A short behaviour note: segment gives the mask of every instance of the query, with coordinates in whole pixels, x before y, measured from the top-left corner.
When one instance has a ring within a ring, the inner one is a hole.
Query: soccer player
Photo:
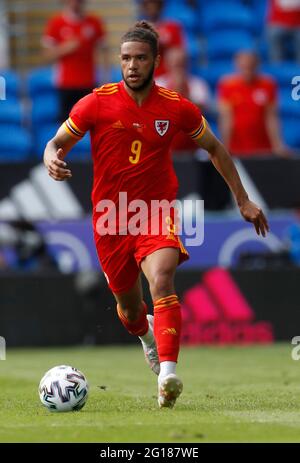
[[[187,259],[188,255],[179,238],[174,232],[172,220],[168,216],[168,233],[125,234],[123,224],[119,224],[117,233],[102,234],[103,225],[101,221],[106,213],[98,204],[114,204],[122,219],[124,213],[120,199],[120,192],[126,192],[128,203],[141,198],[148,205],[154,200],[174,201],[177,190],[177,181],[173,168],[170,153],[170,147],[173,137],[182,129],[203,148],[208,151],[215,166],[231,188],[244,219],[253,223],[258,234],[266,235],[268,224],[262,210],[248,198],[229,154],[208,127],[198,108],[179,94],[156,85],[153,79],[154,72],[159,63],[158,44],[158,35],[151,25],[145,21],[140,21],[121,38],[121,66],[123,77],[122,82],[103,85],[82,99],[73,107],[70,116],[47,145],[44,154],[44,162],[53,180],[62,181],[71,178],[72,174],[64,159],[74,144],[90,130],[94,171],[94,183],[92,192],[94,236],[99,259],[109,285],[116,299],[118,316],[129,333],[140,337],[147,362],[158,376],[158,403],[160,407],[172,407],[182,390],[182,380],[175,374],[180,345],[181,317],[180,305],[174,286],[174,275],[178,264]],[[147,315],[147,308],[143,300],[140,281],[142,271],[148,280],[154,307],[154,317]]]

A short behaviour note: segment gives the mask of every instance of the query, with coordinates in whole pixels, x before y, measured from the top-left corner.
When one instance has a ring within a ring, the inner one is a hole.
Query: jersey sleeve
[[[43,46],[44,45],[51,45],[57,43],[59,40],[59,29],[60,31],[59,19],[56,17],[54,17],[50,19],[46,25],[42,39]]]
[[[64,122],[63,126],[66,131],[74,138],[79,139],[83,138],[86,132],[92,129],[95,124],[97,116],[97,96],[93,93],[91,93],[79,100],[74,106],[71,111],[69,118]]]
[[[206,120],[202,115],[200,109],[194,104],[188,100],[183,98],[181,102],[181,129],[187,134],[195,141],[201,138],[205,132],[206,128]]]

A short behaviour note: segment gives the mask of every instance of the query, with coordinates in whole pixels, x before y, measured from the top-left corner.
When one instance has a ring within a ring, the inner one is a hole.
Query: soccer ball
[[[64,365],[60,365],[53,368],[46,372],[40,382],[38,391],[40,399],[43,405],[52,411],[61,412],[80,410],[85,404],[87,400],[89,387],[86,379],[83,373],[73,367]]]

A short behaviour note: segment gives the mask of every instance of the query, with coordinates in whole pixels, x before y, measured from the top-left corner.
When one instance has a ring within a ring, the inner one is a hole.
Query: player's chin
[[[127,85],[130,89],[135,90],[139,90],[143,88],[144,86],[144,81],[140,78],[137,80],[127,79],[126,82]]]

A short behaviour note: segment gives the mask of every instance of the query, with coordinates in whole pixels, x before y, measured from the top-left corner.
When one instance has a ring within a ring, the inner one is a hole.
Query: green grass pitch
[[[300,442],[300,363],[291,359],[291,344],[276,344],[271,346],[237,347],[206,347],[182,348],[177,372],[184,381],[184,390],[174,409],[157,409],[157,386],[156,377],[145,364],[141,346],[103,347],[86,347],[46,349],[12,349],[7,351],[7,359],[0,362],[0,442],[7,442],[177,442]],[[48,369],[59,364],[69,364],[83,371],[87,377],[90,385],[90,394],[86,405],[80,412],[60,413],[50,412],[40,404],[37,389],[40,379]]]

